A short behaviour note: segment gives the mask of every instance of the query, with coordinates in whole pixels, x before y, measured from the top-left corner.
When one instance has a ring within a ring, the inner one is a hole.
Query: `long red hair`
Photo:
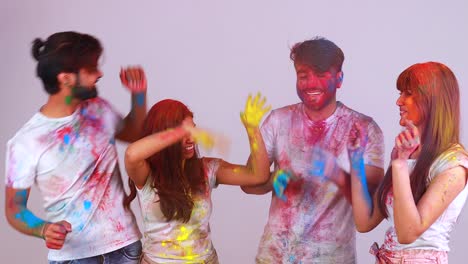
[[[203,163],[197,151],[192,158],[188,159],[183,163],[182,144],[179,142],[164,149],[147,159],[151,169],[151,179],[154,190],[159,197],[160,208],[167,221],[179,220],[187,223],[190,219],[194,203],[192,198],[192,194],[205,191],[206,187],[206,181],[204,173]],[[143,137],[159,132],[179,126],[186,117],[193,117],[193,113],[182,103],[176,100],[166,99],[155,104],[149,111],[144,123],[143,132]],[[127,208],[130,203],[136,196],[136,189],[135,185],[131,179],[129,179],[130,195],[125,198],[124,204]]]
[[[459,142],[460,120],[460,99],[458,82],[452,71],[446,65],[436,62],[428,62],[426,63],[414,64],[402,72],[397,79],[397,89],[402,92],[410,90],[416,97],[416,105],[422,117],[421,153],[417,159],[415,166],[410,175],[411,189],[416,204],[423,195],[426,190],[430,167],[437,157],[454,144]],[[392,170],[390,166],[378,191],[380,212],[386,217],[388,217],[388,212],[385,204],[386,198],[392,186]]]

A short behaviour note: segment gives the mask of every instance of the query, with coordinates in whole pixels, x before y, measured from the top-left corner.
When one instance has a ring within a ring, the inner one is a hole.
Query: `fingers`
[[[355,149],[358,145],[359,147],[359,132],[356,127],[357,125],[358,124],[354,123],[352,128],[350,131],[348,139],[348,148],[353,149]]]
[[[367,142],[367,134],[364,130],[362,126],[359,122],[355,122],[352,127],[348,138],[348,143],[347,145],[349,150],[356,150],[360,148],[364,148],[366,146]]]
[[[270,106],[272,105],[268,105],[265,109],[264,107],[261,113],[262,116],[266,115],[264,114],[270,111],[272,107]],[[264,102],[266,99],[265,97]]]
[[[68,232],[71,232],[71,226],[68,222],[64,222],[67,224],[62,223],[65,221],[61,222],[60,222],[52,224],[49,225],[45,232],[45,236],[48,237],[56,239],[61,239],[65,237]]]
[[[129,81],[138,81],[142,80],[144,75],[143,71],[141,67],[129,67],[125,69],[125,78]]]
[[[414,143],[414,139],[412,133],[408,130],[407,129],[400,133],[400,134],[402,141],[404,144],[411,147]]]
[[[395,141],[395,147],[394,149],[395,155],[392,154],[392,160],[399,158],[404,159],[408,159],[419,147],[421,143],[420,139],[419,130],[417,126],[412,121],[408,119],[404,119],[403,122],[404,126],[402,131],[396,136]]]
[[[414,148],[420,145],[419,133],[416,127],[412,127],[409,129],[405,128],[402,132],[399,133],[397,137],[400,144],[400,147],[407,148]]]
[[[46,244],[47,247],[51,249],[61,249],[65,241],[66,237],[67,234],[72,231],[72,227],[71,224],[65,221],[60,221],[60,222],[48,224],[43,228],[45,228],[44,233],[44,237]]]
[[[394,148],[395,154],[394,156],[392,152],[392,160],[400,158],[401,159],[408,159],[414,151],[418,148],[419,144],[415,143],[414,139],[412,139],[408,140],[409,134],[404,131],[403,130],[395,139],[395,146]]]
[[[72,227],[70,223],[64,220],[61,221],[57,223],[60,224],[68,231],[66,232],[70,232],[72,231]]]
[[[415,124],[410,120],[409,120],[406,122],[407,126],[407,130],[410,134],[413,140],[414,139],[414,144],[419,144],[420,140],[420,137],[419,130]]]
[[[266,102],[266,97],[263,97],[259,103],[258,102],[258,107],[261,109],[263,109]],[[260,93],[258,93],[258,96],[260,96]]]
[[[130,89],[133,92],[142,92],[146,90],[146,77],[143,69],[139,66],[133,66],[125,68],[121,68],[120,74],[120,78],[123,85]]]
[[[247,128],[258,127],[262,118],[263,118],[264,114],[270,110],[271,106],[265,107],[266,101],[266,97],[261,97],[261,93],[259,91],[254,98],[249,94],[245,107],[244,112],[241,112],[241,120]]]
[[[248,98],[246,104],[246,108],[245,106],[246,109],[251,107],[252,101],[252,97],[250,93],[248,96]]]
[[[260,98],[260,93],[258,92],[255,97],[254,99],[253,106],[258,106],[258,102]]]
[[[64,243],[65,242],[61,242],[57,241],[58,242],[46,242],[46,244],[47,248],[52,249],[58,250],[62,248]]]
[[[244,112],[240,112],[241,123],[242,122],[244,124],[246,124],[246,120],[245,117]]]
[[[395,145],[397,149],[401,149],[403,144],[401,139],[400,136],[401,135],[398,135],[395,140]]]

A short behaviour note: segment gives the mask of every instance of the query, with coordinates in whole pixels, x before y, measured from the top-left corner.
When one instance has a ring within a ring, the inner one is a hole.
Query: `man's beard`
[[[95,86],[91,87],[86,87],[82,86],[79,84],[77,84],[72,90],[72,97],[83,101],[97,97],[98,93],[96,88]]]

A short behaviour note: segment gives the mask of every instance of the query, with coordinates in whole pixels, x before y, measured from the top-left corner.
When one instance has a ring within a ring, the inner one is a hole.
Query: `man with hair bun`
[[[37,62],[37,75],[41,80],[49,99],[18,132],[8,141],[6,157],[6,218],[12,227],[22,233],[44,239],[49,251],[48,257],[49,263],[138,263],[141,252],[141,236],[132,211],[124,208],[123,201],[125,196],[119,166],[115,138],[128,142],[133,142],[139,138],[146,113],[146,78],[143,70],[139,67],[130,67],[120,70],[121,83],[130,91],[132,104],[130,113],[124,118],[105,100],[99,97],[95,85],[103,75],[99,68],[98,62],[103,50],[99,40],[90,35],[74,32],[59,32],[48,37],[46,41],[37,38],[33,43],[32,54]],[[44,220],[35,216],[26,206],[32,184],[37,186],[43,198],[46,216]]]

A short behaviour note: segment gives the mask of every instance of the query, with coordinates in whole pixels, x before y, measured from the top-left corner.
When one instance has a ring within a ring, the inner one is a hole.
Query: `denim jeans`
[[[49,261],[49,264],[138,264],[141,255],[142,249],[142,245],[140,241],[138,241],[119,249],[102,255],[86,258],[73,260],[61,261]]]

